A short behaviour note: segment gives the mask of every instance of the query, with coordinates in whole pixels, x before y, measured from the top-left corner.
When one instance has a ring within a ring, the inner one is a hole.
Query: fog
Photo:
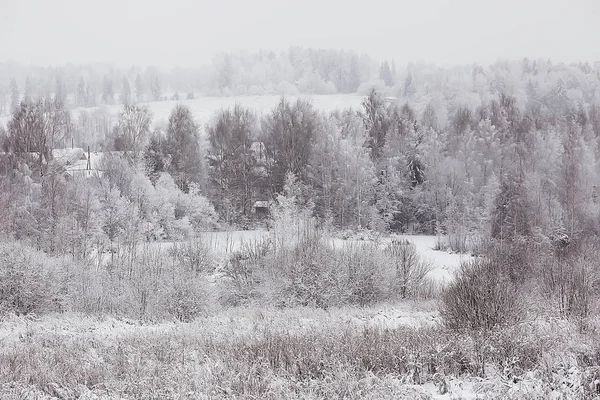
[[[182,0],[162,1],[128,0],[83,1],[77,0],[31,0],[27,1],[1,0],[0,25],[0,62],[9,60],[40,65],[74,63],[108,62],[124,66],[135,64],[153,64],[163,67],[194,66],[210,62],[215,52],[245,49],[255,51],[260,48],[278,51],[293,45],[322,48],[342,48],[367,53],[376,59],[393,58],[398,62],[423,61],[439,64],[490,63],[500,58],[549,57],[556,61],[600,60],[600,51],[594,42],[600,33],[600,6],[593,0],[543,0],[521,1],[440,0],[410,1],[374,0],[366,2],[341,0],[284,2],[273,0],[242,1],[238,0],[207,1]]]

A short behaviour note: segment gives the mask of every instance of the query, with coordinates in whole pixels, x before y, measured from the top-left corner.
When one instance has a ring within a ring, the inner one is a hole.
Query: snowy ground
[[[182,104],[188,106],[191,110],[196,121],[202,127],[212,119],[219,110],[226,109],[239,105],[254,110],[259,116],[267,113],[278,104],[281,99],[280,95],[266,95],[262,96],[242,96],[220,97],[202,97],[190,100],[151,102],[145,104],[149,107],[153,114],[153,123],[166,123],[174,107],[178,104]],[[296,101],[296,99],[301,98],[310,100],[316,109],[325,112],[352,107],[356,109],[360,108],[363,97],[351,94],[342,94],[340,95],[311,95],[285,96],[290,101]],[[122,105],[112,105],[107,107],[111,114],[117,115],[122,108]],[[81,110],[91,111],[94,109],[77,109],[73,111],[75,115]]]
[[[75,314],[49,315],[34,319],[14,316],[6,318],[0,325],[0,342],[5,349],[20,349],[24,344],[42,342],[50,343],[59,338],[61,342],[72,343],[95,343],[99,345],[113,343],[124,343],[134,340],[140,340],[152,346],[164,337],[170,337],[174,342],[208,334],[217,341],[223,338],[233,341],[254,338],[266,329],[273,335],[299,335],[320,332],[326,334],[332,330],[343,329],[357,331],[366,327],[388,329],[392,329],[404,326],[417,327],[435,326],[436,320],[435,304],[431,303],[419,304],[402,303],[361,308],[349,307],[327,310],[308,308],[297,308],[284,310],[270,309],[238,308],[226,310],[222,313],[200,318],[189,324],[170,322],[146,325],[139,322],[108,317],[101,318]],[[442,395],[438,393],[437,387],[430,381],[422,385],[403,384],[407,398],[423,398],[443,400],[456,399],[474,399],[473,384],[462,380],[448,380],[450,392]],[[85,399],[99,399],[104,398],[99,391],[84,388],[78,390],[85,393]],[[5,385],[0,385],[0,394],[12,387],[19,388],[19,385]],[[46,396],[40,392],[36,398],[45,399],[62,398]],[[190,358],[193,358],[194,349],[190,347]],[[96,357],[104,358],[99,353]],[[412,397],[414,395],[426,397]],[[89,351],[95,354],[96,350]]]
[[[269,112],[281,99],[281,95],[265,95],[261,96],[241,96],[219,97],[200,97],[192,100],[166,101],[142,103],[149,107],[153,114],[153,123],[166,124],[170,113],[177,104],[183,104],[190,108],[197,123],[202,127],[212,119],[217,111],[230,108],[237,104],[255,111],[259,116]],[[348,108],[359,109],[364,96],[352,94],[337,94],[335,95],[308,95],[286,96],[289,101],[295,101],[299,98],[310,100],[316,109],[325,112]],[[116,105],[100,106],[107,108],[111,114],[116,116],[122,110],[122,105]],[[92,112],[97,108],[75,108],[72,115],[76,118],[80,111]],[[11,116],[0,116],[0,124],[6,126]]]
[[[279,338],[284,341],[291,337],[323,338],[343,332],[354,340],[367,332],[363,328],[382,328],[379,332],[384,336],[389,329],[417,328],[425,341],[435,341],[437,313],[435,302],[405,302],[364,307],[344,307],[325,310],[301,307],[288,309],[241,307],[227,309],[201,317],[190,323],[167,322],[150,324],[125,319],[68,313],[38,317],[6,316],[0,321],[0,359],[6,363],[0,365],[0,384],[0,399],[58,399],[175,398],[169,395],[149,397],[145,384],[161,391],[168,384],[172,390],[181,387],[194,388],[197,392],[176,398],[256,398],[206,393],[209,388],[227,388],[228,382],[220,377],[232,375],[226,371],[239,365],[235,362],[258,364],[260,360],[240,354],[234,363],[220,358],[213,348],[228,351],[251,351],[251,343],[261,343],[262,338]],[[501,399],[566,399],[593,398],[582,396],[582,374],[592,371],[577,365],[575,349],[585,346],[576,326],[565,322],[557,324],[541,321],[527,325],[535,331],[528,333],[523,329],[524,340],[543,341],[548,365],[537,366],[531,371],[517,371],[520,379],[509,379],[497,365],[488,364],[485,378],[464,374],[459,376],[443,371],[447,391],[440,392],[438,379],[429,373],[422,384],[414,384],[406,373],[378,375],[364,370],[364,378],[357,382],[343,371],[332,370],[325,378],[315,378],[323,388],[329,385],[364,385],[365,389],[358,398],[380,398],[440,400]],[[269,378],[272,385],[289,384],[286,375],[280,372]],[[124,391],[144,393],[145,396],[120,396]],[[309,398],[328,398],[315,394]],[[274,373],[263,368],[260,373]],[[257,372],[242,370],[246,375]]]
[[[424,261],[428,261],[433,265],[433,269],[427,276],[442,284],[449,281],[462,262],[469,260],[471,257],[470,255],[434,250],[438,239],[436,236],[422,235],[395,235],[394,239],[407,240],[414,244],[419,254]],[[335,247],[342,247],[344,244],[357,239],[342,240],[344,239],[334,239],[333,243]],[[380,241],[383,246],[391,240],[390,238],[385,238]]]
[[[434,250],[437,240],[437,236],[417,235],[398,235],[394,238],[404,239],[409,241],[414,244],[417,250],[424,261],[429,261],[433,266],[433,270],[427,275],[437,283],[442,284],[447,282],[452,279],[454,273],[459,267],[461,263],[470,259],[471,255]],[[246,244],[251,244],[256,241],[267,238],[270,232],[263,230],[252,230],[250,231],[231,231],[209,232],[202,233],[200,237],[203,242],[213,251],[219,255],[227,254],[239,250]],[[334,248],[340,248],[353,242],[364,243],[364,241],[355,239],[347,239],[333,238],[330,242]],[[164,251],[171,247],[175,243],[169,242],[159,242],[154,245]],[[382,247],[390,240],[390,238],[385,238],[379,241]]]

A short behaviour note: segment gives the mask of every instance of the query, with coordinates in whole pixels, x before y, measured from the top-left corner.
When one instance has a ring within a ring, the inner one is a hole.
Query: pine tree
[[[380,158],[386,139],[388,132],[391,127],[391,122],[388,116],[386,104],[382,96],[373,89],[372,89],[368,97],[362,102],[363,110],[360,114],[367,132],[367,141],[366,145],[371,151],[371,156],[372,160],[376,160]]]
[[[123,77],[122,83],[121,102],[121,103],[126,104],[131,103],[132,101],[132,92],[131,87],[127,78],[128,77]]]
[[[135,86],[136,98],[137,102],[143,102],[144,100],[144,87],[142,79],[139,73],[136,75]]]
[[[111,79],[107,76],[105,75],[103,79],[102,92],[102,102],[106,104],[113,104],[114,102],[114,96],[113,83]]]
[[[77,89],[77,102],[78,106],[83,107],[88,107],[90,102],[89,102],[87,90],[85,81],[84,80],[83,76],[80,76],[80,77]]]
[[[150,139],[149,143],[144,152],[143,156],[146,174],[152,183],[154,186],[162,173],[166,171],[165,151],[163,143],[165,139],[161,137],[160,132],[155,132]]]
[[[353,56],[350,61],[350,65],[347,90],[351,93],[355,93],[358,89],[360,85],[361,81],[360,74],[357,57]]]
[[[61,74],[57,74],[55,80],[55,100],[61,102],[61,103],[66,104],[67,96],[66,88],[62,77]]]
[[[154,101],[160,101],[161,99],[162,92],[160,78],[156,75],[152,77],[152,82],[151,87],[152,97]]]
[[[31,102],[32,100],[32,94],[31,81],[29,76],[26,77],[24,93],[24,99],[22,99],[26,102]]]
[[[12,78],[10,82],[11,101],[10,105],[10,109],[11,113],[13,113],[18,109],[20,100],[20,95],[17,83],[15,78]]]
[[[384,82],[386,86],[390,87],[394,86],[394,81],[391,69],[389,64],[387,60],[381,64],[379,75],[379,76]]]
[[[409,71],[404,83],[404,96],[408,98],[410,98],[414,95],[416,91],[414,87],[412,72]]]
[[[233,67],[231,61],[229,54],[225,54],[224,57],[223,64],[219,73],[219,88],[222,89],[227,88],[231,88],[232,84]]]

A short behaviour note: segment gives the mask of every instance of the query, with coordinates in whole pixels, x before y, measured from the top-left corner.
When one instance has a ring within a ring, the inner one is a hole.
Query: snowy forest
[[[154,66],[121,68],[106,64],[74,65],[47,67],[26,66],[11,62],[0,63],[0,115],[10,112],[19,104],[20,99],[45,98],[56,97],[69,107],[92,107],[103,104],[188,99],[198,95],[215,96],[281,94],[314,94],[355,93],[361,84],[371,79],[377,65],[366,55],[350,51],[313,49],[300,47],[291,47],[288,51],[278,54],[272,51],[221,53],[214,56],[212,64],[197,68],[178,67],[167,71]],[[392,77],[392,67],[386,62],[385,80]]]
[[[543,59],[448,67],[417,63],[398,65],[352,52],[292,47],[286,52],[222,53],[206,68],[161,71],[153,67],[124,69],[102,66],[25,67],[11,63],[0,64],[0,146],[0,338],[21,332],[0,355],[0,392],[17,399],[25,391],[58,398],[222,398],[384,398],[449,399],[464,389],[496,399],[596,398],[600,392],[600,319],[600,63],[562,64]],[[204,96],[235,96],[233,107],[214,109],[206,122],[195,119],[194,100]],[[315,106],[311,97],[335,94],[355,99],[358,106],[325,111]],[[278,95],[275,106],[261,112],[243,104],[244,97]],[[174,101],[166,122],[155,117],[154,103]],[[60,324],[75,326],[64,337],[55,331]],[[109,339],[86,335],[105,328]],[[27,324],[34,319],[45,319],[34,329]]]

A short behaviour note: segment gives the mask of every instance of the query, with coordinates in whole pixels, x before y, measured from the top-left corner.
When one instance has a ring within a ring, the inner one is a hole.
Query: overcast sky
[[[286,49],[291,45],[324,48],[344,48],[368,53],[378,60],[394,58],[397,63],[420,60],[439,64],[490,63],[500,58],[549,57],[556,61],[600,60],[600,0],[307,0],[163,0],[0,0],[0,59],[42,65],[71,63],[109,62],[121,65],[196,66],[209,62],[216,51],[272,49],[277,51]]]

